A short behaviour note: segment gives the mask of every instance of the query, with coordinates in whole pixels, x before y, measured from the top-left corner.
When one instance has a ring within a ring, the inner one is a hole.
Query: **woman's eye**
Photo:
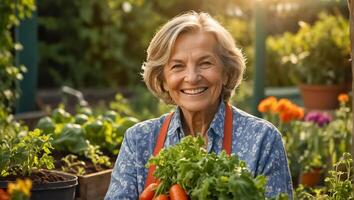
[[[201,66],[207,67],[213,64],[209,61],[203,61],[202,63],[201,61]]]
[[[177,65],[173,65],[172,64],[171,69],[175,69],[180,68],[183,66],[179,64],[175,64]]]

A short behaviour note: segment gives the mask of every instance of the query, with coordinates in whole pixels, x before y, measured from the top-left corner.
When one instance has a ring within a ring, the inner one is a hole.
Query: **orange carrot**
[[[186,193],[182,187],[178,184],[176,184],[171,187],[169,193],[170,191],[170,199],[173,200],[188,200],[188,197]]]
[[[141,194],[139,198],[139,200],[152,200],[154,196],[156,188],[157,188],[158,184],[156,183],[152,183],[148,186],[147,186]]]
[[[156,200],[169,200],[169,197],[166,195],[162,194],[160,195],[153,199]]]

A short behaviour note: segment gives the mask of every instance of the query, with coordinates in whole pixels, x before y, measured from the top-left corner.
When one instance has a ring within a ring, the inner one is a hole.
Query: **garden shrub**
[[[6,0],[1,2],[0,9],[0,81],[0,102],[1,106],[6,108],[7,110],[11,112],[13,108],[15,101],[19,95],[19,81],[23,78],[22,74],[25,70],[24,66],[14,66],[14,52],[19,50],[22,48],[20,44],[14,42],[13,33],[14,27],[19,25],[21,19],[31,16],[32,12],[35,8],[34,0],[22,0],[14,1],[10,0]]]

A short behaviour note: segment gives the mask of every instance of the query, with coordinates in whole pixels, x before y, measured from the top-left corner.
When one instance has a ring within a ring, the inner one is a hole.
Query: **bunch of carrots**
[[[170,188],[169,192],[169,196],[165,194],[161,194],[156,197],[154,197],[155,195],[155,190],[157,189],[158,185],[158,183],[151,183],[150,185],[145,188],[145,189],[141,194],[139,198],[139,200],[187,200],[189,199],[185,191],[179,184],[175,184]]]
[[[213,152],[209,153],[204,149],[204,138],[200,137],[187,136],[182,138],[180,143],[161,150],[157,155],[150,158],[146,167],[156,166],[155,170],[153,174],[154,179],[159,181],[147,186],[145,190],[140,194],[139,200],[185,200],[194,199],[203,200],[218,199],[218,197],[225,197],[222,199],[245,199],[252,200],[265,199],[264,195],[266,180],[265,176],[260,176],[254,177],[248,169],[245,162],[241,160],[236,156],[230,156],[223,150],[219,155]]]

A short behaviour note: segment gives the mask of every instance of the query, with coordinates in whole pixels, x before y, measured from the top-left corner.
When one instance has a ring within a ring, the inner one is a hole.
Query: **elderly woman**
[[[292,197],[292,185],[286,155],[280,134],[274,126],[268,122],[246,113],[228,104],[228,102],[236,87],[240,84],[245,67],[245,61],[240,50],[235,46],[235,42],[229,32],[210,16],[205,13],[190,12],[176,17],[164,25],[153,38],[147,51],[147,60],[142,67],[144,81],[151,92],[166,103],[178,106],[174,113],[139,123],[127,130],[119,155],[114,167],[109,188],[105,198],[107,200],[138,199],[139,195],[144,189],[145,184],[151,175],[145,165],[152,154],[159,140],[162,146],[166,147],[177,144],[184,137],[188,135],[200,135],[205,138],[207,151],[220,153],[223,148],[227,149],[246,162],[248,167],[255,176],[262,174],[267,177],[266,196],[270,197],[282,192]]]

